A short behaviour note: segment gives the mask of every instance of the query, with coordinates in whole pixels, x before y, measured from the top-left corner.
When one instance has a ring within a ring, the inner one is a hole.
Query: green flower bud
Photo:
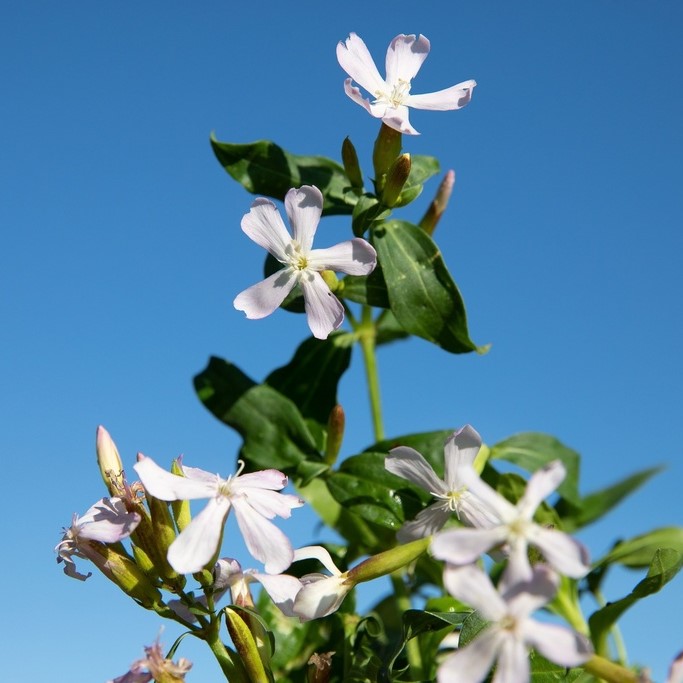
[[[369,558],[352,569],[348,571],[348,578],[353,584],[369,581],[397,570],[405,566],[420,557],[428,549],[432,537],[427,537],[387,550]]]
[[[411,168],[411,159],[409,154],[406,153],[396,158],[389,170],[386,177],[386,182],[382,194],[382,202],[385,206],[394,207],[397,203],[404,186],[409,176]]]
[[[178,500],[171,503],[172,507],[173,515],[177,529],[180,533],[188,526],[191,520],[190,500]],[[180,476],[184,476],[183,471],[178,459],[174,459],[171,466],[171,472],[176,475]]]
[[[431,203],[422,219],[418,224],[427,234],[432,235],[436,226],[447,207],[453,188],[455,180],[455,174],[453,170],[449,170],[440,184],[434,199]]]
[[[98,426],[96,434],[96,446],[97,460],[102,478],[111,496],[121,496],[125,489],[125,482],[123,466],[120,456],[115,444],[107,431],[103,426]]]
[[[325,456],[325,460],[326,464],[331,465],[335,462],[340,450],[344,434],[345,422],[345,415],[341,405],[335,405],[329,414],[327,426],[327,438]]]
[[[356,151],[354,146],[348,137],[343,140],[341,155],[345,171],[351,183],[351,187],[361,193],[363,189],[363,179]]]
[[[227,627],[234,645],[240,657],[242,664],[248,675],[248,680],[253,683],[269,683],[269,679],[262,661],[256,641],[246,622],[238,611],[229,607],[224,610]]]
[[[377,194],[381,193],[384,187],[387,173],[395,160],[400,154],[402,142],[402,134],[382,123],[379,133],[374,145],[373,154],[373,163],[375,175],[375,189]]]

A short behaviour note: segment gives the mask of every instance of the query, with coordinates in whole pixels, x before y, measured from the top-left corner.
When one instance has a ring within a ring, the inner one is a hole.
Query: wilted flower
[[[141,519],[139,514],[135,512],[129,512],[120,498],[103,498],[93,505],[83,516],[73,515],[71,528],[64,529],[64,536],[54,549],[58,553],[57,562],[64,562],[64,573],[68,576],[84,581],[92,574],[80,574],[76,569],[73,557],[93,559],[95,551],[89,543],[93,541],[108,544],[118,542],[126,538],[135,530]]]
[[[315,337],[324,339],[344,321],[344,309],[323,279],[321,271],[337,271],[352,275],[368,275],[376,266],[376,252],[365,239],[355,238],[326,249],[312,249],[312,244],[322,212],[323,198],[319,189],[313,186],[303,186],[298,189],[290,189],[285,196],[285,207],[294,234],[290,236],[275,205],[266,198],[257,198],[241,223],[242,230],[255,242],[270,252],[284,267],[261,282],[241,292],[234,300],[235,309],[245,312],[249,319],[260,319],[272,313],[298,283],[301,287],[309,326]]]
[[[480,683],[497,659],[497,666],[492,683],[527,683],[529,679],[529,663],[528,648],[533,647],[552,662],[568,667],[580,665],[589,659],[592,653],[590,643],[583,635],[558,625],[539,622],[530,618],[531,614],[549,602],[557,592],[558,578],[547,566],[535,566],[529,580],[522,583],[511,585],[504,581],[497,592],[488,576],[474,565],[455,567],[449,565],[444,572],[444,585],[453,596],[475,608],[486,619],[492,623],[465,646],[448,657],[439,668],[437,674],[438,683],[457,681],[461,683]]]
[[[206,566],[217,552],[224,523],[231,508],[234,508],[239,527],[249,551],[255,558],[264,563],[267,573],[279,574],[292,563],[293,553],[290,541],[270,520],[277,515],[284,518],[290,517],[292,509],[304,504],[297,496],[277,493],[287,485],[287,477],[277,470],[272,469],[246,474],[238,474],[225,479],[200,469],[182,466],[183,476],[175,475],[158,466],[152,459],[140,454],[135,468],[144,486],[152,496],[164,501],[203,499],[209,499],[206,506],[177,537],[168,549],[168,561],[176,571],[183,574],[197,572]]]
[[[385,467],[388,471],[409,481],[432,494],[438,501],[421,511],[413,521],[406,522],[397,534],[398,541],[403,541],[426,537],[441,529],[454,512],[462,522],[477,526],[487,526],[495,522],[496,518],[476,496],[472,494],[463,481],[462,472],[466,469],[471,469],[476,456],[481,446],[481,437],[469,424],[455,432],[446,440],[444,448],[445,464],[445,475],[444,480],[439,479],[431,466],[421,454],[412,448],[403,446],[392,449],[385,459]]]
[[[587,551],[581,543],[561,531],[545,528],[533,522],[534,513],[543,500],[556,489],[566,475],[566,470],[560,461],[553,461],[545,467],[535,472],[528,481],[525,493],[515,506],[488,485],[473,471],[462,470],[462,482],[499,518],[496,523],[485,528],[461,528],[444,531],[436,535],[432,542],[432,552],[435,557],[456,565],[474,563],[484,552],[502,544],[509,555],[507,571],[510,582],[530,580],[531,572],[527,551],[528,545],[533,545],[542,553],[547,562],[559,572],[573,578],[583,578],[590,569]]]
[[[339,63],[349,76],[344,85],[346,94],[354,101],[362,106],[373,116],[381,119],[388,126],[402,133],[418,134],[409,121],[408,107],[431,110],[455,110],[463,107],[470,101],[476,81],[469,80],[440,91],[419,95],[410,94],[412,80],[420,69],[430,50],[430,42],[426,37],[400,34],[393,39],[388,49],[386,59],[386,79],[382,78],[365,44],[355,33],[351,33],[346,41],[338,43],[336,52]],[[371,94],[374,99],[364,99],[359,88],[353,86],[351,81],[355,81]]]
[[[181,683],[185,682],[185,676],[192,666],[191,662],[184,658],[180,658],[177,663],[165,658],[162,653],[160,644],[158,641],[151,646],[145,647],[145,657],[133,663],[130,669],[127,673],[107,683],[147,683],[153,680],[159,683]]]

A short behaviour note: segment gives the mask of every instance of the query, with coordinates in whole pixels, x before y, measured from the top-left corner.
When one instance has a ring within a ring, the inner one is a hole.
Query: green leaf
[[[581,504],[581,500],[578,490],[579,464],[579,455],[574,451],[563,445],[560,441],[553,437],[545,434],[529,432],[515,435],[491,447],[490,458],[508,461],[515,464],[529,472],[534,472],[554,460],[561,460],[566,469],[567,474],[564,480],[557,489],[559,494],[570,503],[578,508]]]
[[[675,550],[683,556],[683,527],[664,527],[649,532],[617,543],[607,554],[594,564],[599,566],[618,563],[631,568],[641,568],[649,566],[657,550],[661,548],[670,548]]]
[[[393,313],[389,310],[384,310],[376,320],[376,342],[377,346],[393,342],[400,339],[404,339],[410,336],[401,326],[396,319]]]
[[[453,353],[461,353],[486,350],[476,346],[469,337],[464,304],[458,288],[449,273],[439,250],[428,234],[411,223],[393,220],[372,226],[371,241],[378,254],[378,259],[382,267],[392,311],[405,331],[430,341]]]
[[[349,343],[349,335],[342,333],[333,333],[324,341],[312,337],[304,341],[297,349],[293,357],[288,364],[275,370],[266,378],[265,382],[280,393],[293,401],[304,418],[310,418],[322,425],[326,425],[331,410],[337,403],[337,389],[339,381],[349,366],[352,348]]]
[[[683,555],[670,547],[657,550],[650,564],[647,577],[638,583],[630,594],[619,600],[611,602],[591,615],[589,623],[592,639],[598,654],[605,654],[607,647],[607,638],[609,630],[625,611],[639,600],[657,592],[676,575],[683,565]]]
[[[371,452],[387,453],[392,449],[399,446],[406,446],[418,450],[429,463],[440,478],[444,477],[444,446],[448,437],[452,435],[455,429],[449,429],[430,432],[398,436],[378,442],[367,448],[365,452]]]
[[[316,447],[315,442],[301,414],[293,402],[268,385],[258,385],[234,365],[220,358],[212,357],[205,369],[194,378],[195,389],[200,399],[210,412],[222,422],[236,430],[243,437],[244,443],[239,456],[255,469],[276,468],[300,480],[311,476],[311,470],[319,472],[322,458]]]
[[[387,217],[391,213],[391,209],[383,205],[375,195],[364,193],[358,200],[353,209],[352,218],[352,231],[356,237],[360,237],[377,221]]]
[[[581,501],[578,508],[564,504],[561,500],[556,507],[563,520],[565,530],[572,532],[597,520],[613,508],[627,496],[635,491],[654,475],[661,471],[662,467],[653,467],[641,471],[626,478],[608,487],[585,496]]]
[[[291,154],[270,141],[264,140],[243,144],[218,142],[212,134],[210,141],[215,155],[219,162],[228,173],[251,193],[282,200],[289,189],[306,185],[315,185],[322,193],[324,198],[323,215],[351,214],[357,199],[355,194],[351,191],[351,184],[342,166],[330,159],[324,157]]]
[[[386,285],[380,265],[378,264],[370,275],[364,276],[346,276],[339,282],[340,286],[335,292],[336,296],[362,304],[366,304],[371,306],[388,309],[390,305]]]
[[[421,194],[425,182],[431,177],[440,171],[440,166],[438,161],[435,157],[420,155],[411,155],[411,167],[409,176],[401,192],[398,200],[395,206],[398,207],[404,206],[413,201]]]

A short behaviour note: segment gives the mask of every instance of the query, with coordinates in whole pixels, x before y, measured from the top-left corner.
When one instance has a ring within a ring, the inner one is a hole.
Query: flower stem
[[[642,680],[636,673],[618,664],[612,662],[605,658],[595,654],[590,660],[582,666],[587,672],[592,674],[597,678],[601,679],[610,683],[638,683]]]
[[[376,329],[372,319],[372,309],[368,306],[363,306],[361,323],[356,330],[363,354],[366,373],[375,440],[380,441],[384,439],[384,432],[381,407],[378,372],[375,351]]]
[[[230,652],[222,642],[219,634],[220,622],[220,618],[215,618],[206,630],[204,638],[209,646],[220,667],[227,681],[231,683],[250,683],[246,674],[239,661],[235,662],[231,656]]]

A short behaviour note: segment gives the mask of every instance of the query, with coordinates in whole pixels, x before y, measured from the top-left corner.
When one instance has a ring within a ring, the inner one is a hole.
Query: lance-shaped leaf
[[[207,367],[194,378],[195,389],[201,401],[214,416],[237,431],[245,439],[239,456],[256,469],[275,468],[299,479],[305,479],[320,471],[322,456],[316,449],[315,442],[300,412],[291,400],[266,384],[258,385],[233,364],[212,356]]]
[[[448,270],[438,248],[429,235],[418,227],[408,222],[392,220],[373,226],[371,232],[371,241],[377,252],[386,283],[391,309],[401,326],[408,332],[432,342],[453,353],[464,353],[472,351],[485,352],[485,348],[478,348],[469,337],[464,303],[459,291]]]
[[[356,237],[360,237],[372,226],[374,222],[385,218],[391,213],[391,209],[383,205],[376,196],[369,193],[364,193],[358,200],[353,209],[352,216],[352,231]]]
[[[564,464],[567,474],[557,491],[565,500],[578,508],[581,504],[581,499],[578,492],[579,463],[579,455],[555,438],[546,434],[529,432],[515,435],[491,447],[490,459],[499,459],[509,461],[530,472],[534,472],[555,460],[560,460]]]
[[[435,157],[419,155],[411,155],[411,167],[409,176],[400,194],[396,207],[404,206],[413,201],[421,194],[425,182],[431,177],[440,171],[440,166],[438,161]]]
[[[326,425],[332,408],[337,404],[337,388],[339,381],[349,365],[352,351],[347,334],[333,333],[324,341],[311,337],[301,344],[288,364],[275,370],[266,378],[265,383],[293,401],[304,418],[310,418],[322,425]]]
[[[676,575],[683,565],[683,555],[670,547],[657,550],[650,564],[647,577],[638,583],[630,594],[621,599],[608,604],[594,613],[588,621],[592,639],[598,654],[605,654],[607,647],[607,638],[609,630],[625,611],[639,600],[657,592]]]
[[[286,151],[271,141],[264,140],[243,144],[226,143],[217,141],[212,134],[211,141],[212,148],[219,162],[228,173],[251,193],[283,200],[288,190],[306,185],[315,185],[322,193],[324,198],[323,215],[351,214],[358,197],[351,191],[351,184],[342,166],[330,159],[318,156],[295,155]]]
[[[560,500],[556,506],[558,513],[563,519],[565,530],[572,532],[595,521],[615,507],[627,496],[631,494],[656,474],[661,471],[662,467],[652,467],[636,473],[610,486],[583,497],[578,508],[575,507],[564,500]],[[649,557],[645,564],[649,563]]]
[[[663,527],[619,542],[603,557],[594,564],[597,566],[618,563],[631,568],[641,568],[649,566],[657,550],[661,548],[670,548],[675,550],[683,556],[683,527]]]
[[[339,289],[334,292],[338,297],[350,300],[359,303],[381,308],[388,309],[390,305],[386,285],[381,267],[378,263],[373,272],[366,276],[345,276],[340,282]]]

